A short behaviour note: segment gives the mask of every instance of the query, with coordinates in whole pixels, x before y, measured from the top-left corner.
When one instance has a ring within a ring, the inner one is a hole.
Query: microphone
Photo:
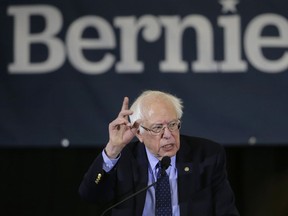
[[[168,156],[164,156],[160,162],[161,170],[161,177],[164,175],[167,169],[170,165],[171,161],[171,158]]]
[[[151,187],[157,184],[158,181],[164,176],[166,169],[170,166],[171,160],[169,156],[164,156],[160,162],[161,170],[161,176],[158,180],[134,193],[125,198],[126,199],[121,200],[113,205],[109,207],[105,210],[102,212],[101,216],[103,216],[109,211],[117,206],[130,199],[147,190]]]

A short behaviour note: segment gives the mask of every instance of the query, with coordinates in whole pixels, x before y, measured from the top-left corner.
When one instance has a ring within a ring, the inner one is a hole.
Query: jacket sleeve
[[[100,205],[106,205],[112,202],[115,196],[114,197],[114,192],[116,175],[115,168],[113,168],[110,172],[106,173],[103,169],[103,158],[101,153],[100,153],[93,162],[90,166],[88,170],[85,174],[79,187],[79,193],[82,199],[83,199],[90,202],[96,203]]]

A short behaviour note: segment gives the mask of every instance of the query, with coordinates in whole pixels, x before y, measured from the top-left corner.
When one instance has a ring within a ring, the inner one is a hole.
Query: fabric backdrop
[[[108,123],[117,116],[124,96],[129,96],[131,102],[145,89],[157,89],[167,91],[183,99],[184,103],[184,111],[182,133],[209,138],[227,145],[263,144],[271,145],[288,143],[288,21],[287,12],[288,2],[284,0],[221,0],[217,1],[205,0],[160,0],[156,1],[146,0],[99,1],[91,0],[58,1],[38,0],[5,1],[0,0],[0,147],[10,147],[92,146],[106,144],[108,137]]]

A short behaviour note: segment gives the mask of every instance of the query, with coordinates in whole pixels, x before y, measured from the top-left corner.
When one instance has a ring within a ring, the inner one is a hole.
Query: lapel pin
[[[184,170],[186,172],[187,172],[191,169],[189,167],[185,167]]]

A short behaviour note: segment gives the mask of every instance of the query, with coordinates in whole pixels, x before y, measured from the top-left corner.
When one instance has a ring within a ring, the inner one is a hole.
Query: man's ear
[[[136,134],[136,138],[137,137],[139,141],[143,143],[143,137],[140,131],[140,129],[138,129]]]

